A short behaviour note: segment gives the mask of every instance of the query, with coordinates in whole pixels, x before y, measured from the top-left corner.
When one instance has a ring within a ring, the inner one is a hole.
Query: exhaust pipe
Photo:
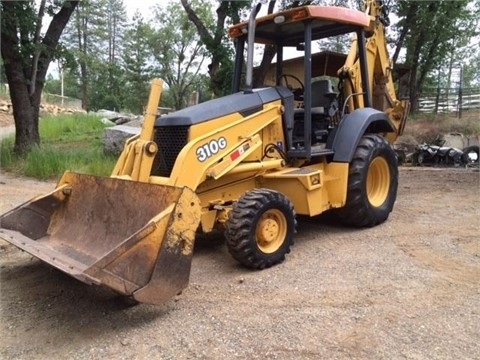
[[[255,20],[261,8],[262,4],[258,3],[252,11],[250,15],[248,27],[248,46],[247,53],[246,76],[246,86],[245,93],[251,93],[253,88],[253,68],[254,46],[255,32],[256,24]]]

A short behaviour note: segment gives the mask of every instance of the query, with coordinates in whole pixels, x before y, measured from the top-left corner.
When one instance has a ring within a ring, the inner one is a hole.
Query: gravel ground
[[[309,219],[301,218],[295,245],[284,263],[264,271],[249,271],[236,264],[219,237],[207,238],[196,244],[189,287],[178,297],[161,306],[142,305],[127,306],[108,290],[80,283],[12,246],[0,240],[1,294],[0,359],[335,359],[480,359],[480,221],[480,175],[475,170],[401,168],[398,198],[394,210],[387,222],[375,228],[356,230],[333,224],[324,217]],[[0,174],[0,214],[37,194],[41,194],[55,187],[53,182],[42,182]]]

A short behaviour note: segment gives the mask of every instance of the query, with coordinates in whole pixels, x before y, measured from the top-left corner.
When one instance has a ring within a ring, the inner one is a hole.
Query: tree
[[[74,20],[67,28],[64,42],[66,47],[73,53],[78,63],[79,79],[81,88],[82,108],[86,110],[103,107],[120,106],[119,94],[122,90],[121,83],[122,71],[120,62],[123,38],[126,24],[126,14],[123,0],[83,0],[77,8],[74,15]]]
[[[133,17],[132,23],[125,33],[124,51],[123,58],[125,73],[125,81],[124,85],[125,93],[125,97],[123,101],[124,106],[129,110],[138,114],[143,113],[143,109],[148,93],[152,70],[150,65],[152,54],[147,40],[152,38],[153,29],[144,20],[142,16],[137,10]]]
[[[463,69],[463,83],[464,87],[480,87],[480,70],[479,72],[480,66],[480,43],[477,42],[476,45],[477,52],[473,54],[473,56],[467,60]]]
[[[450,58],[449,54],[456,53],[460,45],[473,36],[478,15],[478,9],[474,12],[469,6],[470,0],[449,1],[445,0],[425,1],[421,2],[402,0],[397,3],[397,14],[400,18],[397,26],[398,34],[397,47],[393,57],[394,62],[398,60],[401,49],[405,49],[405,63],[410,68],[409,87],[409,93],[412,110],[417,109],[418,99],[430,73],[438,68],[446,59]]]
[[[5,72],[9,87],[16,130],[14,152],[19,155],[25,155],[33,146],[41,144],[38,127],[41,96],[49,64],[53,58],[61,35],[79,1],[62,1],[58,7],[57,2],[49,3],[45,0],[41,0],[37,12],[32,1],[1,1],[1,51]],[[52,18],[46,32],[42,37],[42,26],[46,11]]]
[[[98,88],[104,88],[104,91],[110,99],[116,99],[119,104],[123,89],[122,82],[124,73],[121,65],[121,61],[123,49],[124,36],[127,24],[127,19],[126,12],[123,0],[108,0],[107,5],[108,16],[107,17],[107,30],[108,52],[108,60],[107,64],[108,80],[107,82],[97,83],[94,85]]]
[[[155,31],[151,43],[152,53],[154,58],[159,65],[159,75],[166,82],[172,102],[167,105],[177,109],[184,108],[188,103],[188,97],[196,88],[199,84],[199,74],[206,55],[204,46],[200,41],[196,28],[191,26],[187,16],[178,3],[174,2],[170,2],[167,8],[156,7],[155,11],[154,22],[159,27]]]
[[[82,109],[89,111],[90,104],[89,102],[90,98],[89,94],[90,84],[89,78],[90,74],[90,68],[93,61],[91,54],[98,54],[98,49],[96,46],[99,41],[95,36],[93,29],[98,19],[101,15],[102,11],[92,5],[89,0],[80,2],[75,11],[73,20],[66,29],[66,33],[64,39],[65,45],[74,55],[78,63],[80,89],[82,105]]]
[[[107,18],[108,36],[108,62],[112,64],[117,64],[119,57],[119,52],[121,51],[124,34],[125,30],[126,21],[126,12],[123,0],[108,0],[107,6],[108,14]]]
[[[231,89],[230,80],[233,67],[233,50],[231,42],[227,39],[225,27],[229,24],[239,23],[243,11],[251,6],[251,1],[224,1],[218,0],[218,7],[216,10],[216,19],[213,19],[209,8],[204,2],[200,5],[195,5],[191,0],[181,0],[181,3],[189,18],[196,28],[202,41],[211,57],[211,61],[208,66],[211,88],[215,96],[220,96],[228,93]]]

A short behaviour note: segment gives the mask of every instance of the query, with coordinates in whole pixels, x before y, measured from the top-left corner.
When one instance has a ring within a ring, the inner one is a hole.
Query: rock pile
[[[40,114],[51,114],[55,115],[60,114],[85,113],[85,111],[81,109],[75,108],[60,107],[60,106],[52,104],[42,103],[40,106]],[[6,100],[0,99],[0,112],[8,114],[13,114],[13,108],[11,102]]]
[[[13,113],[13,109],[10,102],[5,101],[0,99],[0,111],[4,113],[11,114]]]

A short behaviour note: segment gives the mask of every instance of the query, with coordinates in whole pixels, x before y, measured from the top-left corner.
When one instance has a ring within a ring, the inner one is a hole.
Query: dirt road
[[[196,243],[190,285],[182,295],[162,306],[140,305],[128,308],[110,291],[85,285],[48,266],[2,241],[0,245],[1,287],[0,359],[359,359],[480,359],[480,173],[463,169],[421,169],[401,168],[398,201],[388,221],[373,229],[355,230],[328,223],[325,218],[301,219],[295,245],[283,264],[261,272],[252,272],[238,266],[228,253],[220,238]],[[55,184],[15,178],[4,174],[0,176],[0,213],[25,200],[53,188]]]

